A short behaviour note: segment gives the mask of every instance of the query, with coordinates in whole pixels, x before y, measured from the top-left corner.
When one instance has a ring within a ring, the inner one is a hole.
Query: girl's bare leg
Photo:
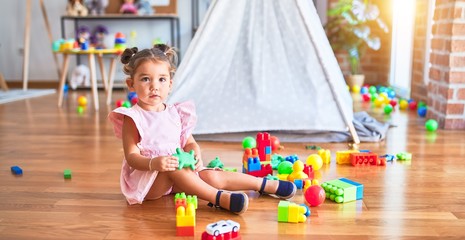
[[[259,191],[263,182],[263,178],[255,177],[247,174],[235,172],[221,171],[209,169],[205,169],[207,170],[200,171],[199,175],[201,179],[210,185],[218,189],[223,189],[231,191],[246,190],[250,190]],[[265,186],[264,191],[268,193],[274,193],[278,190],[279,181],[273,180],[268,180]]]
[[[183,169],[170,172],[160,172],[157,177],[151,189],[147,195],[147,199],[156,199],[161,197],[173,186],[174,189],[184,192],[189,195],[197,195],[198,198],[214,203],[216,202],[216,197],[218,189],[210,185],[203,180],[193,171],[189,169]],[[230,205],[230,196],[231,194],[227,192],[223,192],[220,197],[220,206],[224,208],[229,209]]]

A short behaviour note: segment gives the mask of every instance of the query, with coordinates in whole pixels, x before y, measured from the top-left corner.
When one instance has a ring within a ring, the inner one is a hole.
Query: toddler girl
[[[200,148],[192,135],[197,120],[194,103],[190,102],[184,102],[171,105],[164,103],[172,89],[174,74],[176,69],[177,59],[176,52],[169,46],[162,44],[157,44],[153,48],[140,51],[136,48],[126,49],[121,57],[121,61],[124,65],[124,71],[128,76],[126,83],[130,91],[136,92],[138,99],[137,104],[130,108],[119,107],[109,114],[109,119],[113,124],[115,135],[122,139],[125,158],[122,166],[120,182],[122,191],[129,204],[140,204],[145,200],[154,200],[171,193],[183,192],[213,203],[212,205],[226,209],[236,214],[240,214],[246,211],[248,206],[248,196],[242,192],[227,192],[229,191],[252,190],[272,194],[284,199],[292,198],[296,191],[296,187],[293,183],[284,181],[268,180],[264,178],[257,178],[246,174],[209,169],[203,167]],[[178,169],[178,158],[171,156],[176,152],[176,148],[182,148],[186,153],[194,149],[198,161],[194,170],[188,168]]]

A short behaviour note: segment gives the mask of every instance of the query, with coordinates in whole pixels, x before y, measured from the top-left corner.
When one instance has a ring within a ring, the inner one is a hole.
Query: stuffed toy
[[[68,3],[66,9],[67,15],[72,16],[87,16],[88,14],[88,10],[84,5],[82,2],[82,0],[68,0]]]
[[[88,67],[84,65],[79,65],[73,70],[69,85],[74,91],[78,86],[82,86],[89,87],[90,85],[90,71]]]
[[[150,15],[154,14],[154,11],[151,5],[149,0],[140,0],[138,4],[138,14],[141,15]]]
[[[109,33],[106,27],[102,25],[97,25],[99,26],[96,26],[91,37],[91,42],[93,46],[97,49],[106,49],[105,40],[105,38]]]
[[[87,9],[88,7],[89,14],[94,15],[100,15],[105,13],[105,9],[108,5],[108,0],[87,0],[86,3]]]
[[[134,2],[136,1],[134,0],[124,0],[123,5],[121,7],[119,12],[123,14],[137,14],[138,9],[137,8]]]

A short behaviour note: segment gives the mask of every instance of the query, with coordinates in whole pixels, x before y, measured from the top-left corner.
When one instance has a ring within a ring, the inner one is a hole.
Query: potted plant
[[[339,0],[332,8],[328,10],[328,15],[329,19],[325,27],[329,41],[334,51],[345,51],[350,65],[350,74],[347,78],[347,82],[350,87],[355,85],[362,86],[365,76],[361,73],[360,61],[367,48],[374,50],[379,50],[381,46],[381,42],[380,37],[371,28],[379,28],[381,32],[388,33],[388,26],[379,18],[379,7],[369,0]]]

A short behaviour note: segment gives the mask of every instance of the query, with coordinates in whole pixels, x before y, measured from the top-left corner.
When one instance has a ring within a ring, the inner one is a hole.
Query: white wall
[[[26,0],[1,0],[2,6],[0,9],[0,70],[7,81],[22,81],[22,74],[24,39]],[[51,49],[51,45],[45,27],[45,25],[38,0],[32,0],[32,11],[29,71],[29,79],[31,82],[36,81],[58,81],[58,77]],[[118,32],[124,32],[129,39],[130,32],[134,30],[138,34],[136,39],[138,47],[150,47],[153,39],[160,38],[164,41],[170,41],[170,27],[168,22],[145,22],[142,20],[126,22],[117,21],[91,22],[83,22],[82,24],[89,26],[92,30],[95,25],[100,24],[104,24],[109,30],[111,34]],[[178,14],[180,19],[181,39],[180,51],[182,56],[185,52],[191,39],[191,0],[178,0]],[[61,38],[61,29],[60,20],[65,11],[67,0],[44,0],[54,40]],[[67,21],[66,27],[67,37],[74,37],[72,21]],[[123,81],[124,75],[121,70],[121,65],[118,64],[115,81]],[[73,59],[70,65],[70,72],[76,66],[75,58],[71,58]],[[59,59],[60,65],[62,60],[60,55]]]

